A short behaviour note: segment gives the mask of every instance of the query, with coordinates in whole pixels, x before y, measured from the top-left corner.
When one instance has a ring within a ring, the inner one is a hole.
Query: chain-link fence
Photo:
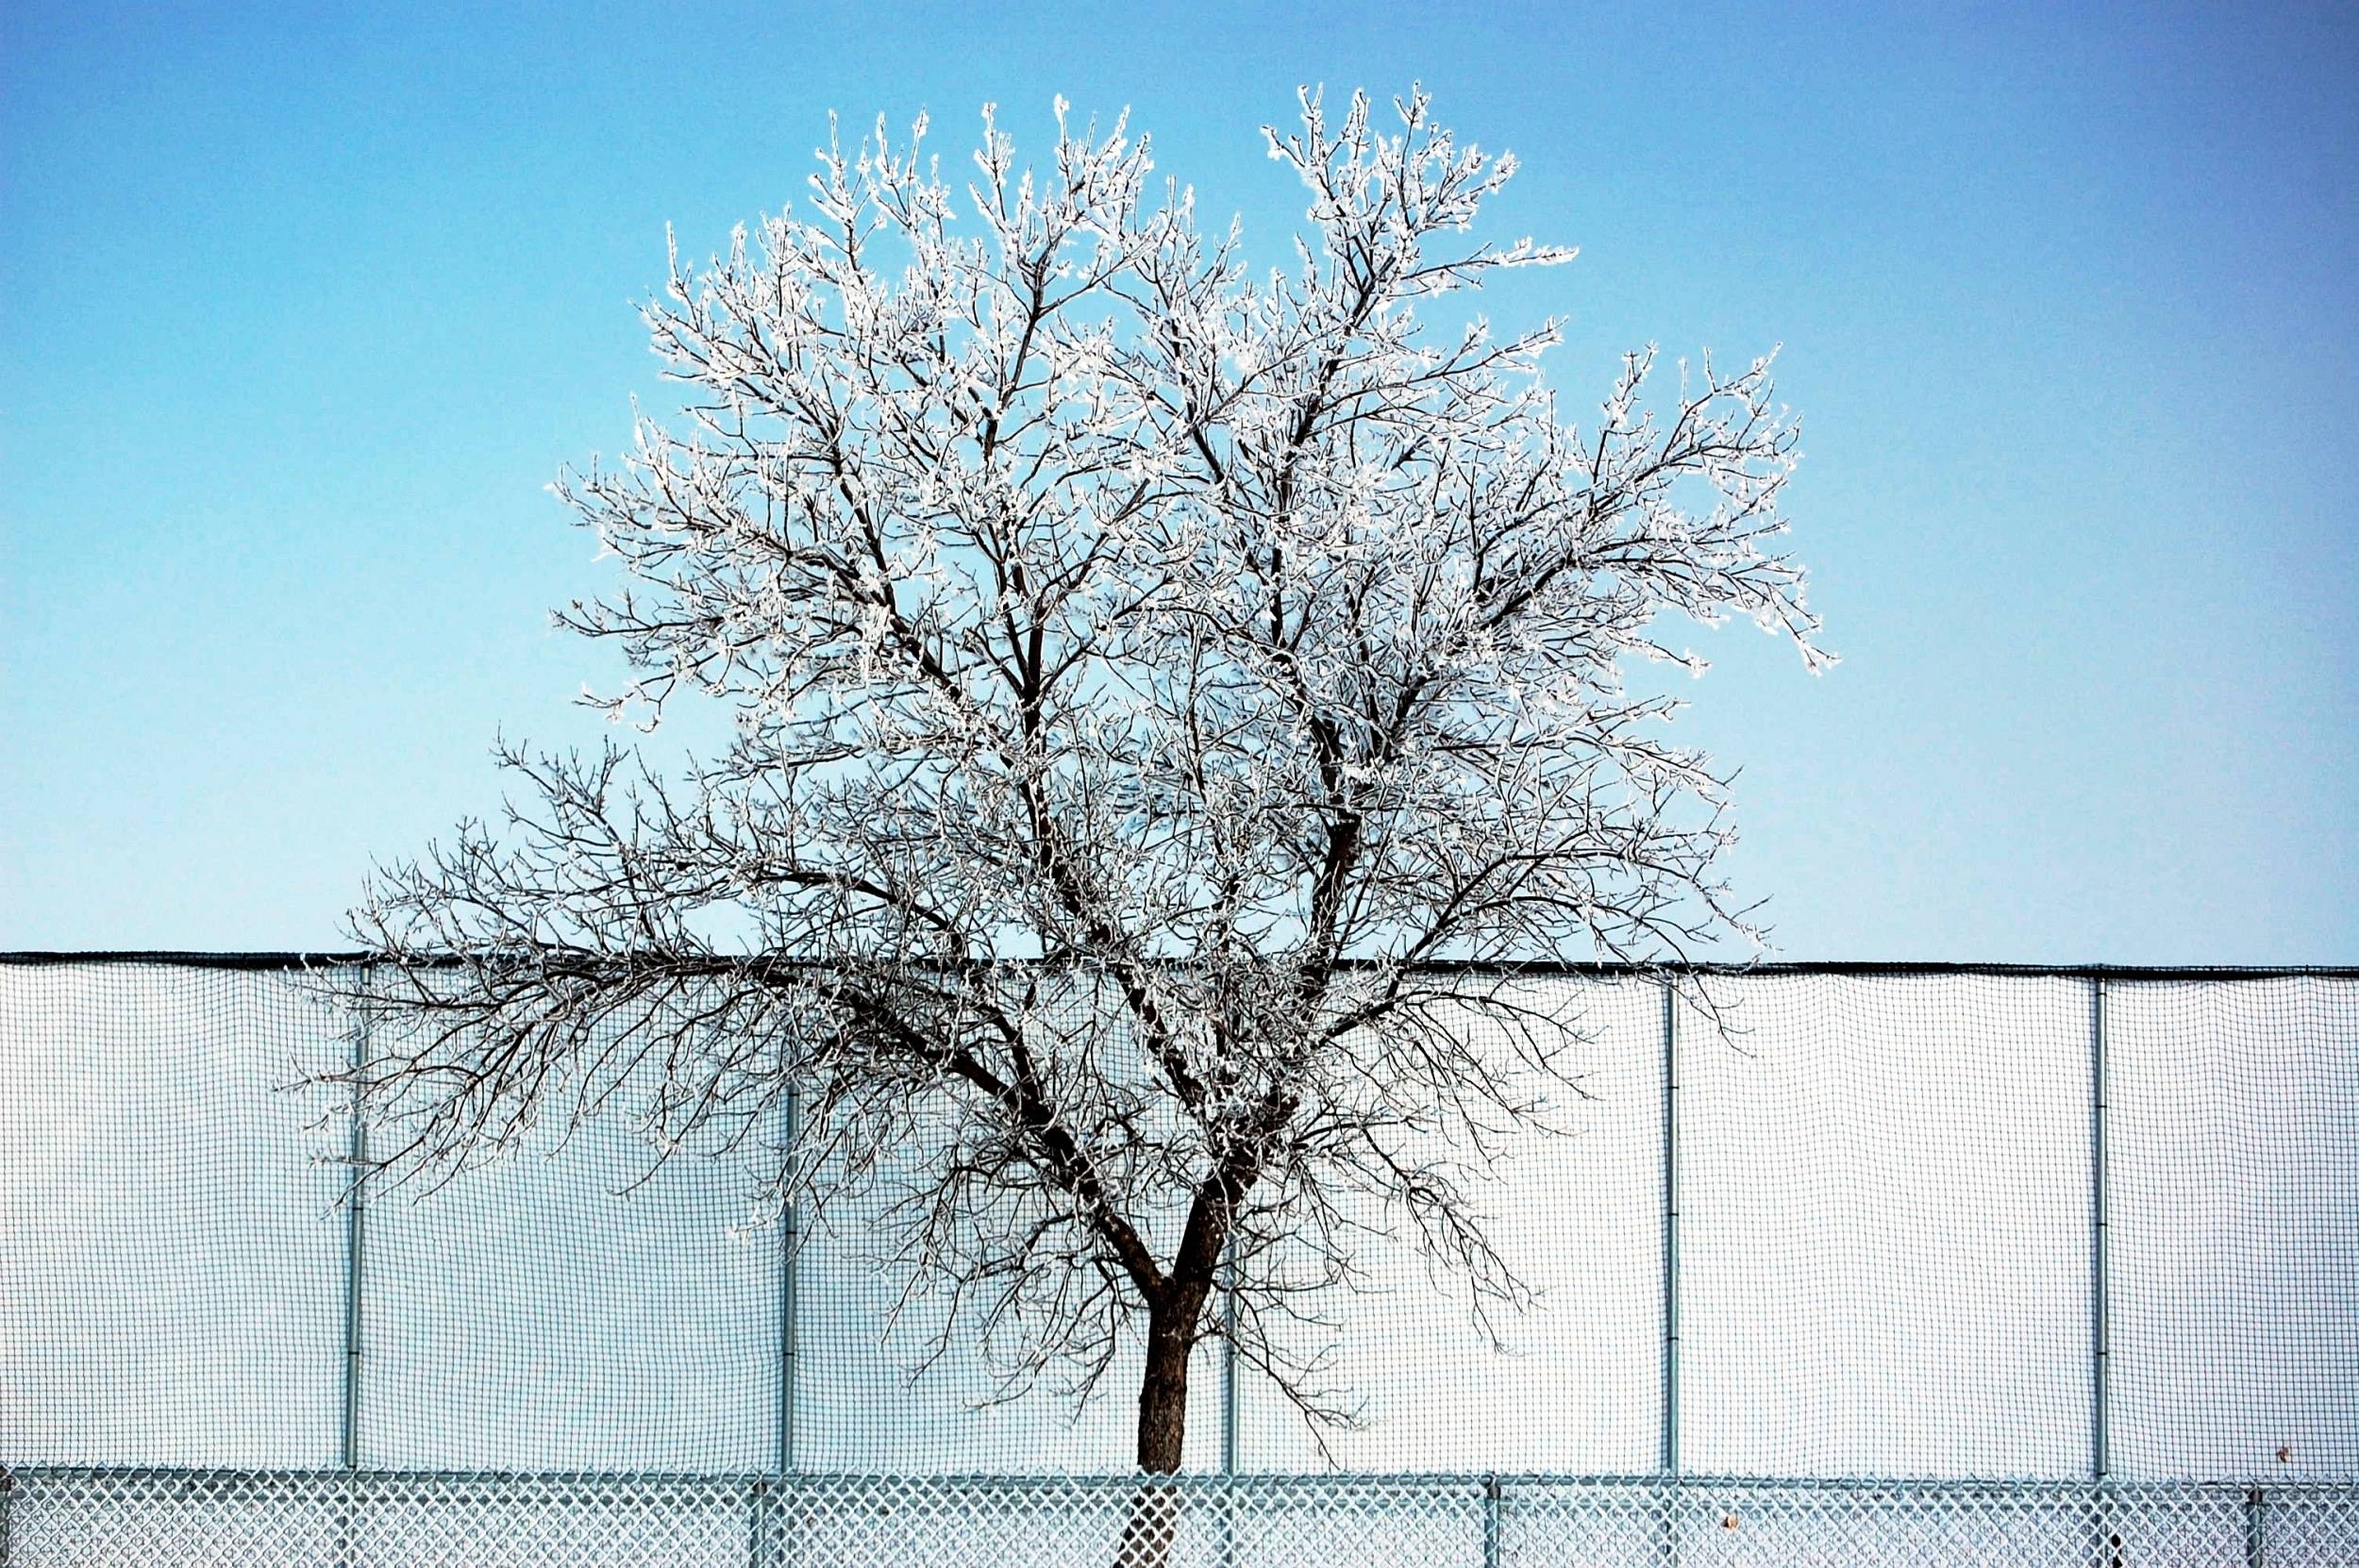
[[[1185,1476],[1155,1481],[1104,1476],[714,1476],[33,1470],[13,1478],[14,1560],[29,1566],[276,1564],[289,1568],[537,1568],[543,1564],[732,1568],[1917,1568],[1930,1563],[2010,1568],[2348,1568],[2359,1544],[2359,1489],[2348,1486],[1787,1481],[1497,1476]],[[1143,1510],[1169,1523],[1152,1549],[1125,1543]]]
[[[1172,1483],[1172,1563],[2359,1563],[2359,971],[2117,971],[1821,965],[1700,976],[1716,1018],[1646,976],[1566,969],[1517,981],[1579,1037],[1573,1134],[1517,1150],[1497,1168],[1491,1229],[1535,1300],[1485,1333],[1405,1243],[1371,1233],[1357,1286],[1321,1308],[1330,1376],[1361,1401],[1352,1427],[1319,1429],[1248,1368],[1226,1377],[1212,1348],[1193,1376],[1188,1476]],[[1137,1512],[1124,1361],[1079,1410],[1050,1387],[1004,1402],[960,1334],[864,1244],[877,1215],[845,1209],[790,1255],[742,1165],[679,1158],[655,1167],[619,1118],[449,1185],[344,1203],[356,1130],[344,1101],[288,1087],[361,1038],[293,983],[286,959],[19,959],[0,970],[0,1460],[15,1466],[0,1528],[11,1562],[1109,1563]]]

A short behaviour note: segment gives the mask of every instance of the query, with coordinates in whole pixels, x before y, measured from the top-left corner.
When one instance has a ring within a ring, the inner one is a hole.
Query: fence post
[[[789,1070],[783,1103],[782,1158],[788,1183],[780,1215],[780,1244],[776,1328],[778,1387],[778,1420],[774,1449],[776,1479],[757,1481],[753,1500],[753,1568],[786,1562],[787,1545],[776,1506],[786,1476],[797,1468],[796,1408],[799,1359],[799,1334],[797,1274],[802,1237],[799,1208],[794,1200],[793,1180],[798,1172],[802,1109],[800,1080]]]
[[[353,1078],[348,1103],[347,1185],[345,1199],[345,1255],[343,1351],[341,1401],[340,1467],[350,1472],[358,1467],[360,1370],[362,1327],[361,1289],[367,1146],[360,1077],[367,1068],[369,1027],[367,1001],[368,971],[361,969],[361,996],[356,1007],[351,1034],[349,1068]]]
[[[1502,1548],[1501,1538],[1502,1490],[1500,1478],[1495,1472],[1483,1477],[1483,1516],[1482,1559],[1483,1568],[1500,1568]]]
[[[2263,1513],[2265,1499],[2263,1488],[2253,1487],[2246,1492],[2244,1512],[2244,1552],[2246,1568],[2264,1568],[2266,1559]]]
[[[349,1068],[352,1081],[347,1109],[343,1319],[339,1466],[343,1470],[345,1499],[340,1521],[340,1562],[349,1565],[358,1559],[360,1395],[363,1318],[362,1290],[366,1181],[368,1157],[362,1077],[368,1067],[370,1052],[370,971],[364,963],[361,967],[350,1034]]]
[[[1238,1361],[1236,1343],[1240,1316],[1233,1226],[1222,1263],[1222,1303],[1223,1335],[1221,1344],[1220,1386],[1221,1414],[1219,1472],[1221,1476],[1220,1540],[1219,1560],[1223,1568],[1234,1568],[1237,1557],[1236,1503],[1239,1438]]]
[[[1225,1476],[1235,1476],[1238,1466],[1239,1423],[1237,1335],[1239,1328],[1239,1309],[1234,1240],[1232,1235],[1223,1265],[1223,1335],[1221,1346],[1221,1437],[1220,1472]]]
[[[800,1136],[801,1094],[799,1080],[790,1075],[784,1099],[784,1157],[790,1184],[781,1215],[781,1248],[778,1284],[778,1330],[779,1393],[776,1453],[777,1468],[782,1476],[796,1467],[795,1411],[799,1350],[796,1302],[796,1275],[801,1236],[798,1208],[793,1198],[792,1181],[800,1157],[796,1147]]]
[[[1676,981],[1666,976],[1662,986],[1662,1084],[1663,1101],[1661,1193],[1663,1220],[1662,1294],[1663,1344],[1659,1466],[1663,1480],[1661,1559],[1666,1565],[1677,1560],[1676,1476],[1681,1464],[1679,1435],[1680,1356],[1680,1299],[1679,1277],[1680,1207],[1678,1147],[1678,1109],[1679,1082],[1676,1026],[1678,995]]]
[[[763,1568],[768,1558],[771,1480],[769,1476],[756,1476],[751,1481],[747,1500],[747,1529],[746,1562],[749,1568]]]
[[[1675,985],[1667,980],[1663,987],[1662,1045],[1663,1121],[1662,1188],[1663,1227],[1663,1279],[1662,1283],[1663,1368],[1660,1458],[1659,1468],[1666,1476],[1679,1469],[1679,1380],[1680,1307],[1679,1277],[1678,1092]]]
[[[2107,1116],[2109,1091],[2106,1030],[2106,979],[2098,974],[2090,981],[2091,1149],[2092,1197],[2090,1278],[2090,1327],[2092,1360],[2090,1397],[2091,1465],[2100,1568],[2114,1568],[2118,1560],[2110,1503],[2110,1374],[2109,1370],[2110,1262]]]

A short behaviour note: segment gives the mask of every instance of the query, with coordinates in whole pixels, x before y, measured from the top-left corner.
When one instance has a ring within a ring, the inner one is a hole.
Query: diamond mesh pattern
[[[1124,1547],[1135,1517],[1168,1521],[1168,1568],[1901,1568],[1934,1563],[1997,1568],[2342,1568],[2359,1560],[2359,1486],[2297,1485],[2271,1490],[2209,1485],[1604,1480],[1421,1476],[1110,1477],[638,1476],[31,1469],[13,1476],[8,1526],[11,1568],[1147,1568],[1154,1555]]]

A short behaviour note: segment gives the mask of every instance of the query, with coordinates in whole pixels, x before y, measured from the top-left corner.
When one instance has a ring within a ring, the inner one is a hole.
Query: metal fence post
[[[799,1350],[796,1277],[801,1236],[798,1207],[794,1200],[792,1183],[798,1171],[801,1112],[800,1080],[789,1076],[784,1102],[784,1141],[789,1186],[781,1215],[781,1250],[778,1285],[778,1326],[779,1393],[776,1452],[777,1469],[783,1475],[796,1468],[795,1410]]]
[[[780,1214],[780,1246],[776,1330],[778,1355],[778,1402],[774,1458],[777,1479],[757,1481],[753,1496],[753,1568],[786,1562],[787,1545],[776,1504],[786,1476],[797,1468],[796,1413],[799,1361],[798,1266],[802,1236],[799,1207],[794,1199],[794,1180],[798,1173],[802,1110],[800,1079],[789,1072],[783,1104],[783,1158],[788,1185]]]
[[[361,1077],[367,1067],[369,1051],[368,973],[364,966],[352,1026],[349,1067],[353,1078],[348,1103],[347,1187],[345,1196],[345,1257],[343,1349],[341,1403],[340,1467],[348,1472],[359,1468],[360,1379],[363,1320],[361,1295],[367,1146]]]
[[[769,1477],[758,1476],[751,1480],[747,1495],[747,1526],[746,1561],[749,1568],[763,1568],[768,1553],[771,1482]]]
[[[2092,1360],[2090,1397],[2091,1470],[2099,1565],[2113,1568],[2119,1561],[2110,1503],[2110,1382],[2109,1364],[2110,1274],[2107,1109],[2109,1092],[2106,1031],[2106,980],[2098,975],[2090,984],[2091,1123],[2090,1127],[2092,1197],[2090,1279],[2090,1327]]]
[[[362,1297],[367,1152],[363,1077],[370,1059],[370,971],[361,965],[351,1021],[348,1063],[352,1082],[347,1102],[347,1147],[345,1152],[343,1311],[338,1462],[342,1475],[343,1500],[338,1514],[338,1563],[347,1568],[358,1561],[360,1490],[359,1482],[360,1364],[364,1321]]]
[[[1234,1231],[1225,1250],[1222,1268],[1222,1333],[1220,1376],[1220,1446],[1219,1472],[1222,1476],[1220,1561],[1224,1568],[1233,1568],[1237,1557],[1236,1507],[1236,1481],[1239,1442],[1238,1359],[1236,1343],[1240,1320]]]
[[[1659,1469],[1667,1476],[1679,1470],[1679,1390],[1680,1295],[1679,1292],[1678,1083],[1676,1023],[1677,991],[1674,983],[1666,980],[1663,987],[1662,1043],[1663,1125],[1662,1178],[1663,1240],[1662,1263],[1663,1376]]]
[[[2263,1513],[2265,1499],[2263,1488],[2251,1487],[2246,1493],[2244,1510],[2244,1552],[2246,1568],[2264,1568],[2266,1558]]]
[[[1662,1211],[1663,1215],[1662,1278],[1663,1343],[1659,1468],[1663,1480],[1661,1560],[1667,1564],[1677,1561],[1677,1489],[1674,1479],[1681,1466],[1679,1433],[1680,1361],[1680,1300],[1679,1278],[1680,1205],[1678,1152],[1678,1109],[1679,1082],[1676,1025],[1678,997],[1676,982],[1666,976],[1662,986]]]
[[[1500,1568],[1502,1545],[1502,1488],[1499,1476],[1494,1472],[1483,1477],[1483,1512],[1482,1560],[1483,1568]]]
[[[1224,1264],[1222,1313],[1224,1329],[1221,1346],[1221,1442],[1220,1469],[1222,1474],[1231,1476],[1237,1473],[1239,1432],[1237,1334],[1239,1330],[1239,1306],[1237,1291],[1237,1270],[1233,1236]]]

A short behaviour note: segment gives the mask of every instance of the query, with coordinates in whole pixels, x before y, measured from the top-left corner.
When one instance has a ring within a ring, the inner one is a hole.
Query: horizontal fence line
[[[1364,1562],[1456,1568],[1561,1568],[1574,1560],[1642,1568],[1710,1563],[1721,1568],[1919,1568],[1930,1561],[1994,1568],[2315,1568],[2350,1561],[2359,1540],[2359,1483],[2047,1482],[1394,1474],[1004,1476],[101,1470],[49,1467],[0,1476],[0,1560],[27,1568],[175,1568],[199,1561],[233,1568],[347,1568],[401,1563],[415,1568],[579,1568],[628,1560],[748,1568],[1331,1568]]]
[[[1851,1495],[2084,1496],[2093,1493],[2216,1495],[2242,1499],[2256,1492],[2280,1497],[2359,1497],[2359,1480],[2197,1480],[2167,1478],[2122,1481],[2048,1477],[1830,1476],[1679,1474],[1593,1474],[1535,1471],[1462,1472],[1182,1472],[1178,1474],[1056,1472],[743,1471],[374,1469],[35,1464],[0,1467],[0,1485],[147,1482],[167,1485],[336,1487],[351,1484],[460,1485],[560,1485],[676,1489],[760,1483],[815,1491],[895,1487],[952,1490],[1133,1490],[1145,1486],[1204,1490],[1334,1491],[1548,1487],[1643,1490],[1742,1490]]]
[[[1715,977],[1766,976],[1972,976],[2155,981],[2305,978],[2359,979],[2359,965],[2156,965],[1899,960],[1805,960],[1752,963],[1675,959],[1657,964],[1549,959],[1500,960],[1433,960],[1409,965],[1414,973],[1514,975],[1540,977],[1652,978],[1666,975]],[[0,967],[146,965],[228,971],[265,972],[390,965],[382,955],[361,952],[116,950],[0,951]],[[804,967],[811,961],[762,956],[713,954],[697,960],[717,972],[736,969]],[[465,961],[454,955],[404,960],[411,967],[456,967]],[[1007,959],[977,961],[1009,967],[1029,966],[1041,959]],[[1369,967],[1382,960],[1348,958],[1338,962],[1347,969]],[[631,954],[583,954],[577,957],[629,960]]]

